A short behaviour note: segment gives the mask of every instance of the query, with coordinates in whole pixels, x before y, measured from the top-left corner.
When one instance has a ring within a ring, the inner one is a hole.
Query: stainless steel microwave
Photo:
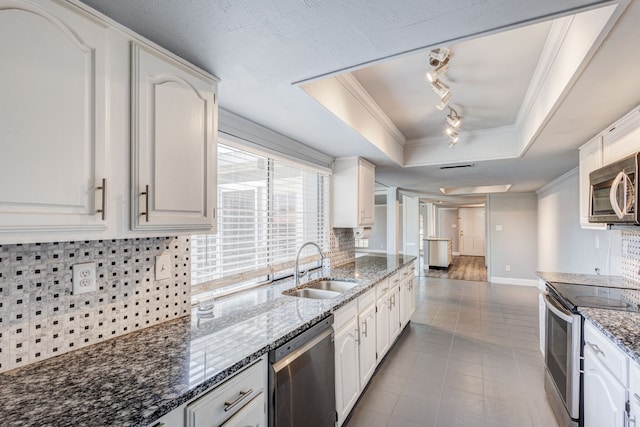
[[[638,168],[640,153],[636,153],[589,173],[590,185],[589,222],[613,224],[631,224],[640,225],[638,213],[638,179]]]

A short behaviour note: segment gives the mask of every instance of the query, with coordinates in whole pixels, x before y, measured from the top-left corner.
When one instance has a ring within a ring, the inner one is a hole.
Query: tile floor
[[[538,345],[538,312],[536,288],[422,277],[418,287],[416,311],[409,324],[377,371],[368,388],[354,408],[351,417],[345,425],[349,427],[404,426],[530,427],[534,426],[557,427],[557,423],[546,400],[543,383],[544,365]]]

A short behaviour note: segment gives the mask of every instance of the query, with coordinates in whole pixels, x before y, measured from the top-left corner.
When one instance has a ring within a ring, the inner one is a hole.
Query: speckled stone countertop
[[[640,289],[640,283],[620,276],[597,275],[587,274],[559,273],[555,272],[536,272],[538,277],[547,282],[553,283],[555,282],[562,283],[588,285],[595,286],[610,287],[634,289]]]
[[[583,315],[586,320],[591,322],[595,327],[601,331],[615,343],[621,349],[636,362],[640,364],[640,313],[593,308],[579,308],[578,311]]]
[[[282,291],[293,288],[293,280],[284,280],[216,302],[213,319],[200,319],[194,314],[40,362],[0,374],[0,426],[145,426],[216,384],[324,318],[403,266],[413,261],[416,257],[398,256],[363,256],[351,263],[332,269],[327,273],[330,278],[355,280],[359,285],[332,299],[316,300],[282,295]]]

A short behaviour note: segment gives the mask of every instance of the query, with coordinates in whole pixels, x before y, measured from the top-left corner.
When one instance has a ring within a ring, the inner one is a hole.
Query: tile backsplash
[[[330,235],[329,264],[334,267],[342,265],[354,261],[355,257],[355,240],[353,232],[353,229],[347,228],[331,228]]]
[[[190,285],[189,236],[112,240],[0,245],[0,372],[48,358],[188,314],[190,310]],[[72,295],[72,265],[84,262],[96,262],[97,291],[79,295]],[[170,279],[155,281],[155,257],[164,254],[170,255],[172,272]]]
[[[636,281],[640,281],[640,231],[630,230],[624,230],[621,232],[622,254],[622,276],[628,279]]]

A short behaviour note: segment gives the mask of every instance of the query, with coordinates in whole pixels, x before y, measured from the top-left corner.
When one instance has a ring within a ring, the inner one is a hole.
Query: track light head
[[[441,98],[443,98],[448,94],[450,93],[450,87],[446,84],[438,80],[436,80],[431,83],[431,87],[434,92]]]
[[[436,103],[436,108],[439,110],[444,110],[445,106],[446,107],[450,100],[452,95],[450,91],[441,99],[441,100],[437,105]]]
[[[450,112],[447,116],[447,122],[452,128],[457,129],[461,126],[461,121],[462,117],[458,114],[456,110],[451,107],[449,107]]]
[[[450,56],[450,50],[447,48],[441,48],[437,49],[429,51],[429,62],[431,66],[437,66],[448,61]]]
[[[433,83],[433,82],[437,81],[439,77],[447,71],[449,67],[449,63],[447,62],[443,63],[433,70],[430,71],[426,73],[426,76],[429,81]]]

